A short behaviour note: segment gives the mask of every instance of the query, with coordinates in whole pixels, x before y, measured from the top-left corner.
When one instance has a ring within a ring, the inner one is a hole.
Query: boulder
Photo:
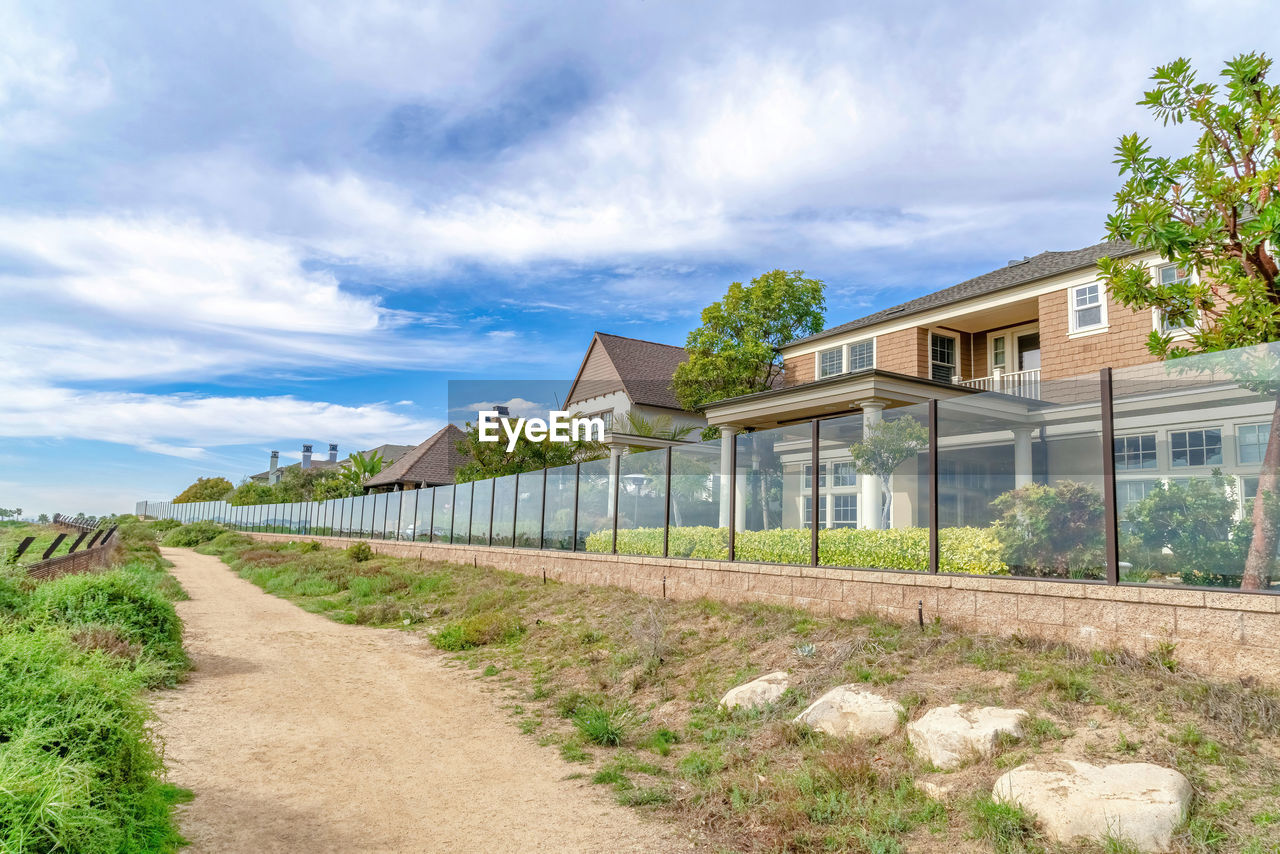
[[[1022,734],[1022,723],[1027,716],[1026,710],[995,707],[976,708],[955,704],[932,709],[907,726],[908,738],[917,751],[939,769],[951,769],[957,767],[968,758],[990,756],[996,748],[1001,734],[1019,738]]]
[[[904,710],[899,703],[864,690],[854,685],[844,685],[830,690],[796,717],[795,721],[837,737],[864,737],[888,735],[896,729]]]
[[[1168,850],[1174,829],[1185,819],[1192,791],[1189,781],[1177,771],[1148,763],[1128,763],[1099,766],[1072,760],[1042,760],[1015,768],[999,778],[993,787],[993,798],[999,802],[1014,803],[1035,814],[1047,836],[1057,842],[1068,843],[1077,838],[1099,841],[1109,837],[1123,839],[1145,852],[1162,852]]]
[[[789,686],[789,675],[784,671],[778,671],[760,677],[752,681],[730,689],[720,701],[720,705],[728,710],[737,707],[752,708],[767,705],[777,701]]]

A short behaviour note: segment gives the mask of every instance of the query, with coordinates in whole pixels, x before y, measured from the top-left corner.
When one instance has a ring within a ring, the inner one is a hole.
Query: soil
[[[579,769],[519,734],[499,706],[499,700],[414,634],[339,624],[269,595],[234,574],[221,560],[185,549],[163,549],[191,600],[178,604],[194,669],[184,685],[152,695],[171,783],[193,790],[195,799],[178,810],[181,830],[192,843],[186,852],[510,852],[688,851],[693,847],[674,830],[609,801],[601,787],[565,778]]]

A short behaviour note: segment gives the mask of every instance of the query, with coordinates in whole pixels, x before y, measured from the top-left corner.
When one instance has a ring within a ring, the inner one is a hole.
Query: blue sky
[[[0,6],[0,506],[33,512],[124,511],[138,498],[168,498],[200,474],[239,478],[263,468],[270,448],[295,457],[303,441],[351,448],[420,441],[445,422],[448,380],[570,379],[595,329],[678,344],[727,284],[772,268],[801,269],[828,282],[828,320],[834,324],[1046,249],[1070,249],[1097,241],[1117,182],[1110,151],[1118,134],[1138,129],[1175,151],[1180,137],[1156,127],[1135,104],[1154,65],[1185,54],[1207,73],[1238,51],[1274,48],[1240,21],[1259,20],[1263,3],[889,4],[809,3],[381,3],[19,3]]]

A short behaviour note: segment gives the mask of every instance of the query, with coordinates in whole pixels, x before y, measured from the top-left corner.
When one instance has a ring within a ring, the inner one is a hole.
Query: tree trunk
[[[891,475],[878,475],[881,485],[881,497],[880,495],[881,506],[880,510],[881,516],[881,525],[882,529],[889,529],[891,525],[891,506],[892,502]]]
[[[1278,525],[1275,512],[1277,487],[1280,480],[1280,396],[1278,396],[1272,419],[1269,439],[1262,463],[1253,509],[1253,534],[1241,581],[1241,590],[1268,590],[1277,548]]]

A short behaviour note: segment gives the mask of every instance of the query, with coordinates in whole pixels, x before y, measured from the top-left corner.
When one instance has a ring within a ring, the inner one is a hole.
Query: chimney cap
[[[303,444],[302,449],[303,453],[311,453],[313,449],[313,444]]]

